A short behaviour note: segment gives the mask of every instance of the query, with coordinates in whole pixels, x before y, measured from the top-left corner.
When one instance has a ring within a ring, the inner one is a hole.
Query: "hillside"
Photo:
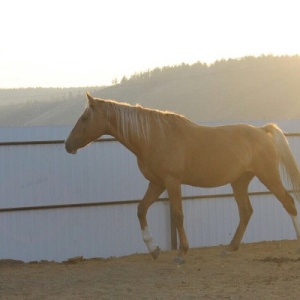
[[[157,109],[174,111],[184,115],[196,122],[207,121],[242,121],[261,119],[269,120],[290,119],[300,118],[300,56],[287,57],[260,56],[262,57],[247,57],[240,59],[220,60],[209,66],[201,63],[190,65],[183,64],[175,66],[160,68],[143,73],[135,74],[129,78],[123,78],[120,83],[104,88],[81,88],[73,92],[62,89],[59,95],[53,96],[51,101],[48,89],[46,100],[40,95],[39,100],[28,97],[27,102],[19,102],[17,97],[3,97],[6,101],[2,101],[3,90],[0,90],[0,126],[56,125],[72,125],[81,113],[85,105],[84,91],[89,90],[93,96],[128,102],[132,104],[139,103],[144,106]],[[15,94],[25,92],[21,90],[14,90]],[[43,96],[43,88],[38,91]],[[8,105],[7,98],[12,104]]]

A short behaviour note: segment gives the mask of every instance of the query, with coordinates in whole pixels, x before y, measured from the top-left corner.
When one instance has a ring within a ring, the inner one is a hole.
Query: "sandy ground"
[[[219,254],[226,248],[222,246],[190,249],[186,257],[186,263],[182,265],[173,264],[174,251],[160,253],[160,258],[154,262],[149,255],[139,254],[118,258],[85,260],[80,258],[63,263],[46,262],[24,263],[6,260],[0,261],[0,299],[143,299],[263,299],[300,299],[300,255],[297,251],[297,241],[280,241],[249,244],[243,244],[238,252],[225,256]]]

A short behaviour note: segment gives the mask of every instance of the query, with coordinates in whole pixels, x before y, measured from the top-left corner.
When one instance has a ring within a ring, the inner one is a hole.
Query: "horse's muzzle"
[[[76,154],[77,152],[77,150],[71,148],[67,142],[65,142],[65,148],[68,153],[72,154]]]

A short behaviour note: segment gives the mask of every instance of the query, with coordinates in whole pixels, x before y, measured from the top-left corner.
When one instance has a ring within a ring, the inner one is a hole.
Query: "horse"
[[[297,238],[300,242],[300,227],[294,200],[287,190],[291,187],[296,197],[300,201],[300,176],[298,166],[289,146],[288,142],[280,128],[275,124],[270,124],[260,127],[244,124],[221,126],[202,126],[194,123],[183,116],[175,113],[145,108],[139,105],[132,105],[111,100],[97,99],[87,93],[87,105],[65,142],[65,148],[68,153],[75,154],[77,150],[84,147],[104,135],[110,135],[114,137],[137,157],[137,164],[142,174],[149,182],[147,190],[137,209],[137,214],[141,229],[142,237],[152,257],[157,260],[160,252],[159,246],[155,243],[147,222],[147,210],[166,189],[169,197],[172,217],[179,237],[179,249],[174,261],[179,264],[184,263],[184,259],[189,247],[188,241],[183,224],[184,217],[182,207],[181,184],[207,188],[230,184],[238,207],[240,220],[235,233],[225,252],[230,253],[238,249],[253,211],[248,194],[248,186],[252,179],[256,176],[277,198],[290,216],[296,232]]]

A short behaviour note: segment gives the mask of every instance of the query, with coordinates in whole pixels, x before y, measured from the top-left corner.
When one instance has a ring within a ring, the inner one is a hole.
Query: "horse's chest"
[[[139,168],[144,177],[148,180],[154,182],[161,183],[163,180],[163,166],[160,165],[150,164],[139,159],[137,160]]]

